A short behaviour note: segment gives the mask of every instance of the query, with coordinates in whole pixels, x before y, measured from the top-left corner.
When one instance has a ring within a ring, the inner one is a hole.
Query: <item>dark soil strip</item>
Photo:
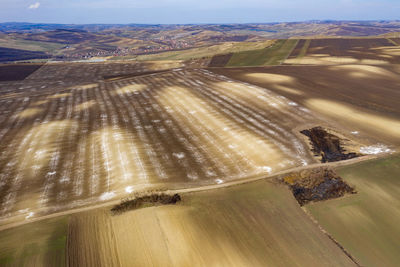
[[[221,55],[217,55],[212,58],[209,64],[209,67],[225,67],[228,63],[233,55],[233,53],[228,53],[230,54]]]
[[[0,65],[0,81],[18,81],[23,80],[44,65],[42,64],[9,64],[5,65]]]
[[[141,196],[134,196],[130,198],[123,199],[120,204],[114,206],[111,210],[113,215],[120,214],[127,211],[143,207],[158,205],[162,205],[175,204],[181,201],[181,198],[179,194],[170,195],[163,193],[159,194],[155,193],[154,194]]]
[[[43,52],[35,51],[31,51],[25,50],[15,49],[0,47],[0,62],[17,61],[23,60],[40,59],[46,59],[51,57],[51,56]]]
[[[288,58],[290,59],[295,58],[297,58],[299,56],[302,49],[305,44],[306,40],[304,39],[300,39],[295,48],[289,56]]]
[[[321,127],[315,127],[311,129],[301,131],[301,133],[305,135],[310,139],[312,146],[312,150],[316,156],[321,156],[321,161],[322,163],[339,161],[353,158],[361,156],[361,154],[354,153],[352,152],[346,153],[345,149],[342,146],[342,140],[337,136],[327,132],[326,130]]]

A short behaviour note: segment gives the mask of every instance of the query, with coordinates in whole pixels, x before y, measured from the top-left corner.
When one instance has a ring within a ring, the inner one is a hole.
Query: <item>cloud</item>
[[[40,4],[41,3],[37,2],[36,3],[29,5],[29,7],[27,8],[31,9],[35,9],[39,8]]]

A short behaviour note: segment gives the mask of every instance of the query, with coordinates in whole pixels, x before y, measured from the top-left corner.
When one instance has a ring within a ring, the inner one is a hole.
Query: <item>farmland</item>
[[[69,254],[70,266],[109,266],[113,264],[123,266],[160,266],[187,266],[194,262],[201,266],[235,266],[290,265],[305,262],[315,267],[321,264],[348,266],[354,266],[353,262],[311,222],[298,206],[294,199],[285,187],[264,181],[229,188],[193,193],[183,195],[182,203],[174,206],[152,207],[128,212],[122,215],[110,216],[108,211],[101,210],[74,215],[71,219],[69,244],[75,249]]]
[[[356,266],[326,235],[325,236],[298,206],[296,201],[285,186],[267,181],[259,181],[253,183],[202,192],[187,193],[182,195],[182,202],[176,205],[151,207],[130,211],[121,215],[112,216],[108,207],[61,217],[57,219],[48,219],[1,232],[0,241],[0,260],[4,266],[12,266],[24,262],[26,266],[53,264],[59,266],[147,266],[155,265],[172,266],[186,266],[194,261],[198,265],[236,266],[291,265],[306,262],[311,266],[329,265]],[[17,241],[23,232],[25,236],[23,243]]]
[[[107,82],[100,80],[103,73],[113,66],[115,70],[128,71],[129,65],[88,64],[79,82],[75,64],[47,64],[29,76],[19,88],[14,87],[21,82],[4,84],[1,99],[1,153],[0,158],[1,180],[1,216],[3,220],[24,220],[31,212],[36,216],[117,198],[132,191],[154,186],[183,187],[217,183],[259,175],[269,175],[285,169],[309,164],[315,162],[304,139],[291,130],[309,124],[325,124],[316,115],[294,102],[267,89],[235,81],[208,71],[196,69],[190,70],[175,69],[171,71]],[[142,67],[141,71],[145,71],[147,66],[135,65],[131,69]],[[69,84],[62,81],[67,76],[72,80]],[[55,86],[45,81],[52,79]]]
[[[189,266],[289,266],[306,264],[310,266],[390,266],[399,261],[398,193],[399,154],[392,154],[400,148],[400,69],[398,63],[399,38],[302,38],[249,42],[234,42],[141,56],[136,60],[93,62],[57,62],[42,64],[8,64],[0,67],[0,266],[10,266]],[[42,35],[35,33],[22,34],[37,43],[72,36],[69,44],[85,46],[94,40],[104,50],[109,45],[127,41],[116,35],[107,42],[100,35],[82,30],[57,30]],[[175,35],[189,39],[204,38],[205,32],[186,32],[177,26],[170,26]],[[220,32],[212,38],[245,38],[235,31],[228,35]],[[199,68],[191,59],[198,59],[210,64],[208,68]],[[165,32],[153,33],[160,38]]]
[[[65,266],[66,260],[66,243],[68,232],[68,224],[69,218],[60,216],[60,217],[33,223],[10,229],[1,232],[0,243],[0,266]]]
[[[360,137],[364,135],[376,137],[376,142],[382,142],[387,144],[400,145],[399,134],[400,130],[399,111],[400,97],[398,87],[400,80],[399,76],[400,70],[397,65],[382,65],[377,66],[357,65],[348,65],[322,66],[287,66],[238,69],[213,69],[213,71],[230,77],[239,80],[267,88],[278,94],[282,95],[323,116],[332,123],[338,122],[349,131]]]
[[[33,51],[23,50],[10,48],[6,48],[0,47],[0,61],[17,61],[21,60],[38,59],[45,59],[50,57],[50,56],[43,52]]]
[[[1,82],[6,81],[14,81],[23,80],[37,70],[43,65],[41,64],[23,64],[19,65],[15,64],[16,65],[6,65],[0,66],[0,80]]]
[[[241,66],[277,65],[283,62],[297,44],[297,40],[293,39],[294,40],[280,40],[276,41],[273,45],[260,49],[248,51],[245,51],[234,53],[226,65],[228,67]]]
[[[285,62],[287,64],[308,64],[315,65],[350,64],[388,64],[386,63],[396,64],[400,64],[400,47],[398,42],[395,41],[398,39],[380,38],[360,38],[356,39],[346,38],[331,38],[329,39],[309,39],[299,41],[293,52]]]
[[[261,42],[239,42],[225,43],[211,46],[207,46],[198,48],[194,48],[181,51],[175,51],[146,55],[140,55],[134,58],[137,60],[187,60],[197,58],[207,57],[211,57],[217,54],[226,53],[235,53],[254,50],[264,48],[274,43],[275,42],[271,40]]]
[[[317,221],[342,245],[354,256],[358,259],[361,265],[366,266],[397,266],[400,259],[398,251],[400,244],[398,237],[400,234],[400,229],[398,223],[400,219],[400,203],[399,199],[400,185],[400,157],[398,154],[391,157],[381,159],[362,163],[352,166],[343,167],[338,170],[342,177],[349,183],[356,187],[359,193],[345,198],[310,204],[306,207]]]

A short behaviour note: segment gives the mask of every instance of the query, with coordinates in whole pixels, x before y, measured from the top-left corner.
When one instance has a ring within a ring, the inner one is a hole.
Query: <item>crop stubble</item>
[[[30,212],[42,214],[111,199],[151,185],[186,186],[242,178],[252,175],[269,174],[283,169],[313,162],[303,141],[290,130],[315,118],[310,112],[291,101],[268,90],[232,80],[205,70],[176,70],[171,72],[148,75],[109,82],[90,82],[89,77],[84,77],[81,85],[57,83],[54,87],[44,86],[38,80],[40,73],[36,72],[26,83],[14,83],[20,86],[13,91],[10,83],[5,86],[5,97],[0,99],[1,147],[0,159],[1,181],[0,187],[2,219],[13,218],[23,219]]]

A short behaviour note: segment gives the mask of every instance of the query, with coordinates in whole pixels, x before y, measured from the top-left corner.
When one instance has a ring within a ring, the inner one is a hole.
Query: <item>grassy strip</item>
[[[303,58],[306,54],[311,42],[311,39],[307,39],[304,44],[304,45],[300,51],[299,55],[296,57],[299,59]]]
[[[395,41],[389,38],[386,39],[391,43],[396,46],[400,46],[400,44],[399,44]]]
[[[66,259],[65,257],[65,253],[68,225],[68,217],[60,217],[52,219],[27,224],[0,232],[0,266],[65,266]]]
[[[279,65],[283,63],[291,53],[296,46],[299,40],[293,39],[288,39],[276,53],[273,54],[266,63],[265,65]]]
[[[261,49],[236,53],[232,57],[226,66],[232,67],[235,66],[254,66],[273,65],[277,65],[282,63],[290,53],[296,45],[299,40],[290,39],[288,40],[280,40],[276,41],[274,45]]]
[[[0,47],[8,48],[12,49],[16,49],[32,51],[43,52],[54,53],[61,49],[65,46],[65,44],[48,42],[32,41],[30,40],[16,39],[5,37],[7,38],[0,38]]]

